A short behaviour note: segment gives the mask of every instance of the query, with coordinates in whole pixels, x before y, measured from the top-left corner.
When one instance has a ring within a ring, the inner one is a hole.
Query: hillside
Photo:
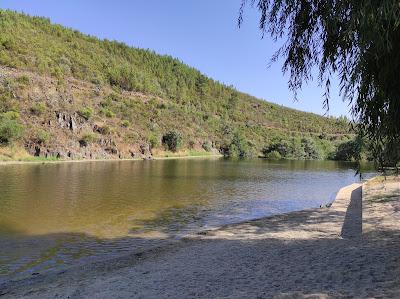
[[[31,155],[67,159],[148,157],[154,155],[165,155],[165,149],[194,154],[221,152],[232,156],[258,154],[263,148],[276,146],[277,141],[283,141],[303,150],[296,158],[326,158],[334,152],[339,144],[351,138],[351,130],[346,119],[328,118],[287,108],[260,100],[206,77],[196,70],[169,56],[161,56],[151,51],[129,47],[121,43],[98,39],[58,25],[53,25],[48,19],[28,16],[0,9],[0,143],[4,144],[0,152],[4,159],[13,159],[21,147]],[[315,147],[316,155],[308,155],[306,148]],[[176,143],[178,149],[170,145]]]

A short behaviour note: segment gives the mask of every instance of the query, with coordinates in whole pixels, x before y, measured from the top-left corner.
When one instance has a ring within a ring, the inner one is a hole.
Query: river
[[[186,234],[227,224],[303,209],[318,207],[332,201],[335,194],[341,187],[360,180],[353,163],[326,161],[269,161],[261,159],[247,160],[228,160],[220,158],[144,161],[119,161],[43,164],[4,165],[0,167],[0,279],[17,275],[31,275],[54,269],[60,269],[100,258],[111,257],[160,244],[166,240],[178,238]]]

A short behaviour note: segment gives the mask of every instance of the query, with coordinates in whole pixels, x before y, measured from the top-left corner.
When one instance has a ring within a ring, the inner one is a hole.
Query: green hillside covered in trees
[[[229,156],[255,156],[262,153],[272,158],[315,159],[335,158],[338,147],[354,138],[347,118],[329,118],[284,107],[255,98],[207,77],[195,69],[170,56],[162,56],[148,50],[133,48],[118,42],[98,39],[58,25],[51,24],[50,20],[39,17],[32,17],[9,11],[0,10],[0,142],[7,148],[25,148],[31,155],[60,158],[124,158],[163,155],[167,152],[220,153]],[[13,158],[3,150],[3,155]]]

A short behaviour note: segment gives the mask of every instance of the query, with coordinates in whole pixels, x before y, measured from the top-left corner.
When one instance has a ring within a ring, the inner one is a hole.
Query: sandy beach
[[[400,180],[392,178],[385,180],[377,178],[364,184],[353,184],[341,189],[331,207],[301,211],[228,226],[186,237],[155,248],[134,253],[115,259],[69,269],[65,271],[33,276],[28,279],[8,282],[0,287],[0,298],[350,298],[400,298]]]

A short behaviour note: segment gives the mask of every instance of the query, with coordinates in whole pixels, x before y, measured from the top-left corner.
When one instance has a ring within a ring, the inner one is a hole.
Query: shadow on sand
[[[361,237],[362,233],[362,188],[361,186],[352,191],[350,203],[347,209],[344,221],[342,228],[341,233],[342,238],[349,239],[354,238]]]

